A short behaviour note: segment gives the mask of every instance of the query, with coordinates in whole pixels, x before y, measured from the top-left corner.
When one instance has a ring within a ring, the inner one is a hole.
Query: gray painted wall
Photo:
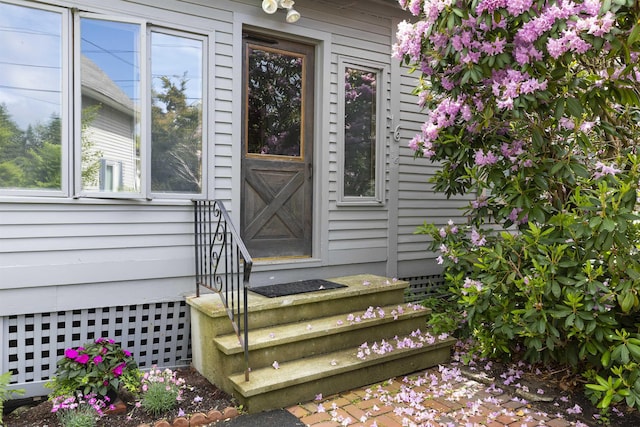
[[[148,17],[155,25],[168,25],[209,35],[209,104],[208,151],[209,164],[208,197],[225,200],[238,224],[239,214],[240,95],[241,33],[243,26],[317,43],[317,77],[316,139],[314,251],[313,259],[257,264],[254,269],[254,285],[306,277],[326,277],[364,272],[404,276],[433,272],[432,254],[426,253],[425,237],[412,235],[416,226],[429,217],[444,221],[457,214],[453,204],[430,192],[426,177],[433,169],[424,161],[416,161],[405,144],[419,128],[423,117],[410,94],[414,77],[407,77],[390,56],[396,23],[405,15],[393,2],[375,1],[352,2],[299,0],[295,6],[303,15],[298,24],[286,24],[282,12],[270,16],[262,12],[259,0],[237,2],[201,0],[179,1],[111,1],[88,0],[84,1],[56,1],[61,5],[115,15]],[[176,300],[193,291],[192,217],[189,200],[117,200],[0,196],[0,315]],[[385,163],[385,203],[380,206],[341,206],[337,204],[338,60],[340,56],[386,66],[384,110],[388,120],[379,127],[386,132]],[[397,240],[397,263],[387,263],[390,253],[394,254]],[[393,140],[393,130],[399,125],[400,141]],[[391,90],[400,86],[400,93]]]

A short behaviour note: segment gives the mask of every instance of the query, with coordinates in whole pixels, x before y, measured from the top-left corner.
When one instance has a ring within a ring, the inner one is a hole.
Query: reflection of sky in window
[[[29,125],[46,124],[52,115],[61,116],[62,46],[62,13],[23,6],[0,3],[0,95],[0,103],[5,105],[12,119],[24,130]],[[139,35],[142,27],[136,24],[81,18],[81,52],[97,64],[136,104],[140,99]],[[190,104],[202,102],[202,56],[203,42],[200,40],[152,32],[152,83],[154,91],[160,88],[159,76],[169,76],[176,85],[184,75],[188,81],[186,93]]]
[[[162,83],[160,77],[168,76],[174,84],[178,85],[183,77],[187,80],[186,89],[187,103],[191,105],[201,103],[202,99],[202,41],[198,40],[156,32],[152,32],[151,38],[152,66],[152,90],[157,93],[162,90]]]
[[[7,4],[0,4],[0,84],[0,102],[5,105],[13,120],[24,130],[30,124],[45,123],[54,115],[60,116],[61,94],[61,35],[62,19],[60,13]]]
[[[81,22],[81,53],[91,60],[108,75],[110,79],[126,93],[128,97],[135,101],[139,101],[139,82],[140,78],[139,57],[139,39],[140,25],[134,24],[99,20],[95,19],[83,18]]]

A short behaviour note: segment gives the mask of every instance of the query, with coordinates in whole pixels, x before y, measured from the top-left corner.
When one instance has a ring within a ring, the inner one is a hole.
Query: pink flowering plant
[[[178,403],[182,400],[182,392],[186,385],[183,378],[178,378],[176,372],[169,369],[163,370],[153,366],[150,371],[144,373],[141,383],[141,395],[140,406],[147,412],[155,416],[157,416],[176,407]]]
[[[136,363],[131,353],[123,348],[112,339],[100,338],[81,347],[66,349],[63,358],[58,361],[55,375],[46,385],[53,389],[52,396],[74,396],[79,392],[83,395],[94,394],[101,397],[109,395],[117,395],[121,385],[132,386],[135,390],[139,381],[139,371]]]
[[[416,17],[412,21],[400,23],[393,55],[420,75],[415,92],[427,115],[419,133],[408,144],[417,154],[441,165],[432,179],[435,189],[449,196],[469,195],[466,224],[424,225],[417,232],[430,234],[454,296],[452,311],[460,314],[463,331],[475,337],[484,354],[566,364],[589,379],[587,393],[604,409],[623,400],[630,406],[640,406],[640,337],[637,326],[640,309],[640,275],[637,201],[640,166],[637,144],[640,127],[640,5],[634,0],[475,0],[468,2],[449,0],[400,0],[400,5]]]
[[[95,394],[91,393],[87,395],[80,394],[69,396],[57,396],[52,399],[52,412],[56,414],[60,423],[64,427],[92,427],[97,425],[97,420],[105,415],[105,410],[111,406],[107,403],[109,399],[106,397],[102,399],[98,398]]]

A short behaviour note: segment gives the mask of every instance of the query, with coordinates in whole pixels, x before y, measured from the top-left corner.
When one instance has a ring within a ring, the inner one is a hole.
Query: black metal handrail
[[[244,243],[234,226],[224,204],[218,200],[194,200],[195,210],[196,294],[199,298],[201,286],[219,294],[241,345],[244,351],[245,363],[245,380],[249,382],[248,329],[248,292],[252,261]]]

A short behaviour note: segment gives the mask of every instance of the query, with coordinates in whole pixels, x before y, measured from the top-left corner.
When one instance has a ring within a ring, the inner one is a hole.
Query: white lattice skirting
[[[9,371],[13,373],[11,388],[25,388],[28,396],[46,395],[49,391],[42,386],[55,372],[57,360],[63,357],[66,348],[80,346],[99,337],[111,338],[131,352],[142,369],[156,365],[162,367],[173,367],[187,365],[190,359],[190,322],[189,309],[184,301],[171,302],[89,309],[0,317],[0,373]]]

